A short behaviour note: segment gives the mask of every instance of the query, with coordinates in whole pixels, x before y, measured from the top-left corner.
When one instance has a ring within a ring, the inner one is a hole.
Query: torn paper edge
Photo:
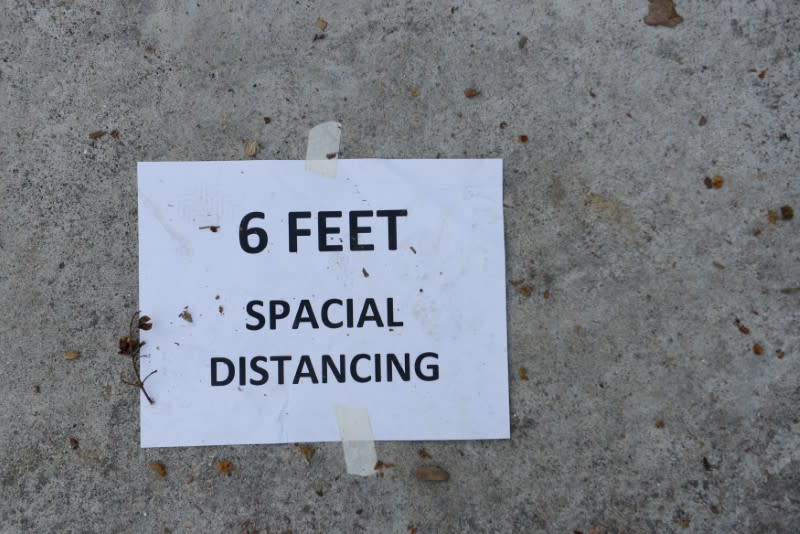
[[[323,177],[334,178],[336,177],[341,135],[341,123],[334,121],[330,121],[318,125],[312,128],[309,133],[305,165],[306,170]]]
[[[336,417],[342,443],[347,473],[359,476],[368,476],[374,473],[377,457],[370,420],[367,408],[363,407],[349,407],[336,405]]]

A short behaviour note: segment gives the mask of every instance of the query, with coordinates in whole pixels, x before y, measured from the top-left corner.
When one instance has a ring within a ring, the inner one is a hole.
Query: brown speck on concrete
[[[464,96],[467,98],[472,98],[476,97],[481,94],[481,91],[477,89],[471,87],[464,90]]]
[[[315,23],[315,26],[321,31],[325,31],[328,25],[328,22],[324,19],[320,18],[319,17]]]
[[[707,189],[710,189],[714,186],[710,177],[706,176],[703,181],[704,184]]]
[[[78,448],[79,447],[79,443],[77,439],[73,437],[70,437],[68,441],[69,445],[69,447],[73,450]]]
[[[719,189],[723,186],[724,182],[724,178],[722,176],[716,175],[712,180],[712,187],[715,189]]]
[[[151,463],[150,462],[149,467],[161,477],[165,477],[166,475],[166,469],[164,464],[162,463],[154,462],[156,463]]]
[[[784,220],[791,220],[793,217],[793,209],[790,205],[785,205],[780,207],[781,218]]]
[[[521,143],[527,143],[529,139],[527,135],[521,134],[518,138]]]
[[[421,465],[416,468],[416,479],[424,481],[445,481],[449,480],[449,473],[441,467],[434,465]]]
[[[94,140],[102,137],[108,133],[107,131],[103,130],[98,130],[92,132],[88,134],[90,139]]]
[[[660,429],[664,428],[665,424],[665,423],[662,419],[658,419],[655,423],[656,428]]]
[[[698,124],[700,125],[698,126],[702,126],[706,125],[707,121],[706,117],[703,115],[702,115],[699,120]]]
[[[523,285],[518,288],[519,293],[523,296],[528,298],[531,294],[532,290],[530,286],[526,285]]]
[[[525,367],[519,367],[519,371],[518,369],[520,380],[527,381],[529,380],[529,378],[526,370]]]
[[[763,353],[763,348],[760,344],[756,343],[755,343],[752,348],[754,354],[761,356]]]
[[[768,221],[771,225],[777,223],[779,216],[777,211],[773,210],[768,210],[767,215]]]
[[[676,11],[674,2],[671,0],[649,0],[648,5],[648,13],[644,20],[645,24],[655,26],[659,25],[669,27],[673,27],[683,22],[683,18]]]

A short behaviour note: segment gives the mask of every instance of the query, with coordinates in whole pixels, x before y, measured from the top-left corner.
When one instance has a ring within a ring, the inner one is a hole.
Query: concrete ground
[[[0,362],[0,532],[419,532],[793,532],[800,523],[800,218],[781,206],[800,208],[800,96],[800,6],[791,0],[678,0],[683,22],[673,28],[643,24],[648,4],[642,0],[607,2],[532,1],[459,3],[334,1],[317,6],[303,2],[123,2],[1,0],[0,5]],[[504,158],[512,440],[493,442],[377,443],[378,458],[395,464],[382,478],[347,476],[340,444],[318,444],[309,465],[294,445],[158,449],[139,449],[138,392],[119,381],[126,368],[115,347],[137,305],[136,161],[243,159],[245,141],[258,140],[262,159],[304,159],[308,128],[328,120],[341,121],[344,158]],[[414,475],[422,447],[451,475],[448,482],[421,482]],[[236,467],[229,476],[219,475],[215,462],[222,459]],[[167,467],[163,479],[147,466],[156,461]],[[314,25],[320,16],[329,23],[324,32]],[[480,90],[479,97],[464,98],[468,87]],[[90,139],[97,129],[119,133]],[[80,359],[65,360],[69,350],[81,351]]]

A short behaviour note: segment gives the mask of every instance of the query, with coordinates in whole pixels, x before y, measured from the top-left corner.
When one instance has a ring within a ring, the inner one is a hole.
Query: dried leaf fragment
[[[528,381],[529,379],[527,372],[525,368],[526,367],[519,367],[519,371],[518,369],[520,379],[524,381]]]
[[[764,70],[763,70],[759,72],[758,77],[761,81],[762,80],[764,79],[766,75],[766,71]]]
[[[119,131],[115,129],[116,130],[112,130],[109,134],[113,139],[118,139],[119,137]]]
[[[793,212],[793,208],[789,205],[785,205],[780,208],[781,218],[784,220],[790,220],[792,219],[794,214]]]
[[[519,293],[523,296],[525,297],[529,297],[530,296],[532,291],[530,286],[527,285],[523,285],[518,288]]]
[[[316,22],[315,21],[315,26],[321,31],[325,31],[328,25],[328,22],[322,18],[318,18]]]
[[[778,212],[773,210],[768,210],[767,214],[768,220],[770,224],[775,224],[778,220]]]
[[[756,343],[755,342],[752,349],[754,354],[761,356],[763,353],[763,348],[760,344]]]
[[[166,475],[166,469],[164,464],[162,463],[154,462],[156,463],[151,463],[150,462],[149,467],[161,477],[165,477]]]
[[[527,143],[529,139],[527,135],[521,134],[518,138],[521,143]]]
[[[378,460],[374,466],[374,470],[377,470],[386,468],[390,468],[394,467],[394,463],[383,462],[382,460]]]
[[[254,157],[258,151],[259,147],[258,142],[251,140],[246,143],[245,148],[245,155],[248,157]]]
[[[683,18],[676,11],[674,2],[671,0],[649,0],[648,5],[648,13],[644,20],[645,24],[653,26],[662,25],[662,26],[673,27],[683,22]]]
[[[308,444],[296,444],[296,446],[300,451],[307,464],[310,464],[311,460],[314,455],[315,451],[314,447]]]
[[[719,189],[723,186],[724,182],[724,178],[722,176],[716,175],[712,180],[712,187],[715,189]]]
[[[418,452],[419,457],[425,459],[432,457],[431,456],[425,449],[420,449]]]
[[[706,176],[703,181],[704,184],[707,189],[710,189],[714,186],[710,177]]]
[[[413,97],[417,97],[419,93],[417,88],[412,88],[411,92],[411,96]]]
[[[477,89],[471,87],[464,90],[464,94],[466,98],[473,98],[481,94],[481,91]]]
[[[750,333],[750,329],[743,324],[741,323],[740,319],[736,318],[735,323],[739,330],[742,334],[746,335]]]
[[[88,134],[90,139],[94,140],[102,137],[108,133],[107,131],[103,130],[98,130],[92,132]]]
[[[416,468],[416,479],[424,481],[445,481],[449,480],[449,473],[441,467],[434,465],[421,465]]]
[[[144,315],[139,318],[138,323],[137,325],[140,330],[148,331],[152,329],[151,317]]]
[[[64,356],[66,360],[75,360],[79,358],[80,356],[80,352],[78,351],[64,351]]]
[[[180,318],[190,323],[194,322],[193,321],[193,317],[186,306],[179,315],[179,319]]]
[[[235,468],[231,461],[226,460],[216,460],[216,467],[220,475],[221,474],[230,474]]]

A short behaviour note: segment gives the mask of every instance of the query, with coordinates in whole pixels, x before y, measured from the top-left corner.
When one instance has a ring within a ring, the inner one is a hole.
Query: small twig
[[[137,310],[132,316],[129,325],[129,334],[119,340],[119,354],[130,356],[135,381],[122,380],[123,383],[136,387],[140,389],[150,404],[154,404],[154,400],[148,393],[144,385],[145,381],[157,371],[150,372],[143,380],[140,375],[140,350],[144,343],[139,340],[138,329],[148,330],[152,327],[149,317],[145,316],[138,317],[140,312]],[[135,331],[138,334],[134,335]]]

